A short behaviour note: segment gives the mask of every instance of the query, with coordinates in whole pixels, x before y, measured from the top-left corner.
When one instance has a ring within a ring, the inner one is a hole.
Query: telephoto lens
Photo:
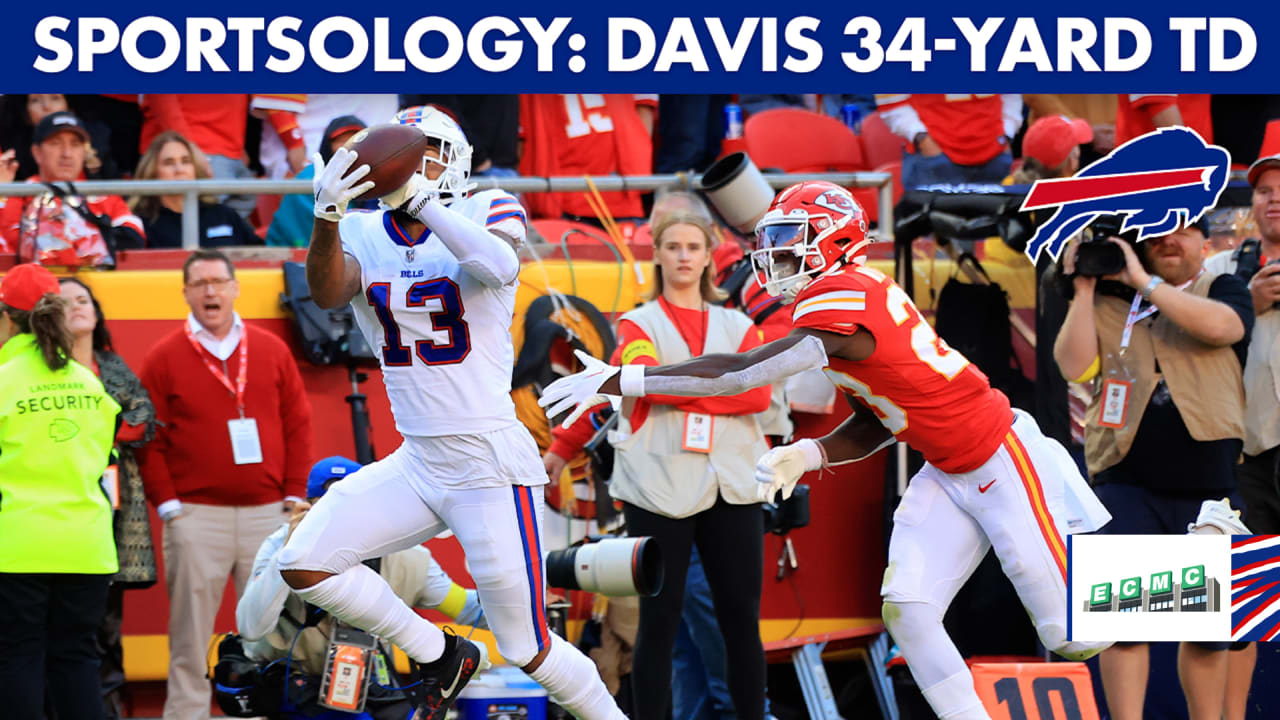
[[[563,550],[548,552],[546,560],[547,583],[552,587],[598,593],[607,596],[655,596],[661,591],[663,583],[662,557],[657,541],[650,537],[608,537],[592,540]]]

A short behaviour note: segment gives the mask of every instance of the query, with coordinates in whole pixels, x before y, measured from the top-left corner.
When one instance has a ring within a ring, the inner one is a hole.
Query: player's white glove
[[[824,466],[824,455],[820,445],[813,439],[803,439],[795,443],[772,448],[759,459],[756,467],[757,493],[758,501],[766,503],[772,503],[778,491],[782,491],[782,499],[786,500],[790,497],[798,480],[806,472],[819,469]]]
[[[623,396],[643,396],[643,378],[644,366],[630,365],[621,368],[607,364],[582,351],[575,350],[575,355],[584,366],[582,371],[559,379],[544,389],[539,400],[539,405],[544,408],[548,418],[553,418],[571,408],[575,410],[562,422],[562,427],[568,428],[588,409],[615,396],[600,393],[599,389],[610,378],[622,371]]]
[[[357,154],[346,148],[340,148],[334,152],[327,166],[318,152],[313,157],[315,172],[313,187],[315,201],[314,212],[316,218],[338,223],[344,215],[351,200],[369,190],[375,185],[372,181],[356,184],[371,171],[366,163],[348,174],[348,172],[357,159]]]
[[[439,199],[440,193],[439,188],[421,174],[415,173],[402,189],[406,192],[408,200],[404,210],[424,224],[428,224],[422,216],[423,211],[431,201]]]

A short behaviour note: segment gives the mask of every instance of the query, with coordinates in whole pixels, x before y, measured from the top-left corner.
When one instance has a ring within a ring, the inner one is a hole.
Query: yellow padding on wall
[[[562,260],[550,260],[543,263],[525,263],[521,272],[521,284],[516,303],[517,313],[522,313],[532,300],[545,293],[548,288],[583,297],[603,313],[624,312],[641,303],[652,282],[652,263],[641,263],[646,282],[635,290],[623,275],[623,287],[618,294],[619,267],[615,262],[575,261],[571,265]],[[93,288],[109,320],[178,320],[186,317],[189,311],[183,297],[181,270],[152,270],[85,273],[77,275]],[[287,317],[278,300],[284,289],[283,272],[277,269],[246,269],[237,272],[241,294],[235,305],[242,318],[270,319]],[[987,270],[1009,293],[1011,306],[1015,308],[1034,308],[1035,286],[1034,269],[993,264]],[[924,310],[931,307],[930,286],[938,290],[955,273],[950,260],[939,260],[930,267],[924,262],[916,262],[915,303]],[[893,272],[892,260],[877,260],[868,263],[889,275]]]

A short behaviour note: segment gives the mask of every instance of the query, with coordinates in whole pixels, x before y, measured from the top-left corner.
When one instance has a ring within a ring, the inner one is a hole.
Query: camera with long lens
[[[1082,276],[1093,277],[1100,277],[1121,272],[1126,266],[1125,256],[1121,247],[1109,241],[1108,237],[1118,237],[1131,244],[1135,244],[1137,239],[1137,231],[1120,232],[1124,221],[1123,215],[1102,215],[1095,219],[1084,232],[1081,242],[1076,252],[1075,273]]]
[[[764,523],[766,533],[773,533],[779,535],[784,535],[794,529],[806,527],[810,523],[809,484],[796,484],[790,497],[777,503],[767,503],[762,506],[765,518]]]
[[[661,591],[664,577],[661,552],[657,539],[650,537],[606,537],[588,539],[566,549],[547,553],[546,570],[547,583],[552,587],[592,592],[607,596],[655,596]]]

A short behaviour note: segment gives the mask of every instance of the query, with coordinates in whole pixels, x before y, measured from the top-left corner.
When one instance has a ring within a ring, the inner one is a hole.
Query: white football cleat
[[[1253,533],[1240,521],[1240,511],[1232,509],[1227,498],[1220,500],[1208,500],[1204,501],[1196,521],[1188,526],[1188,534],[1248,535]]]

